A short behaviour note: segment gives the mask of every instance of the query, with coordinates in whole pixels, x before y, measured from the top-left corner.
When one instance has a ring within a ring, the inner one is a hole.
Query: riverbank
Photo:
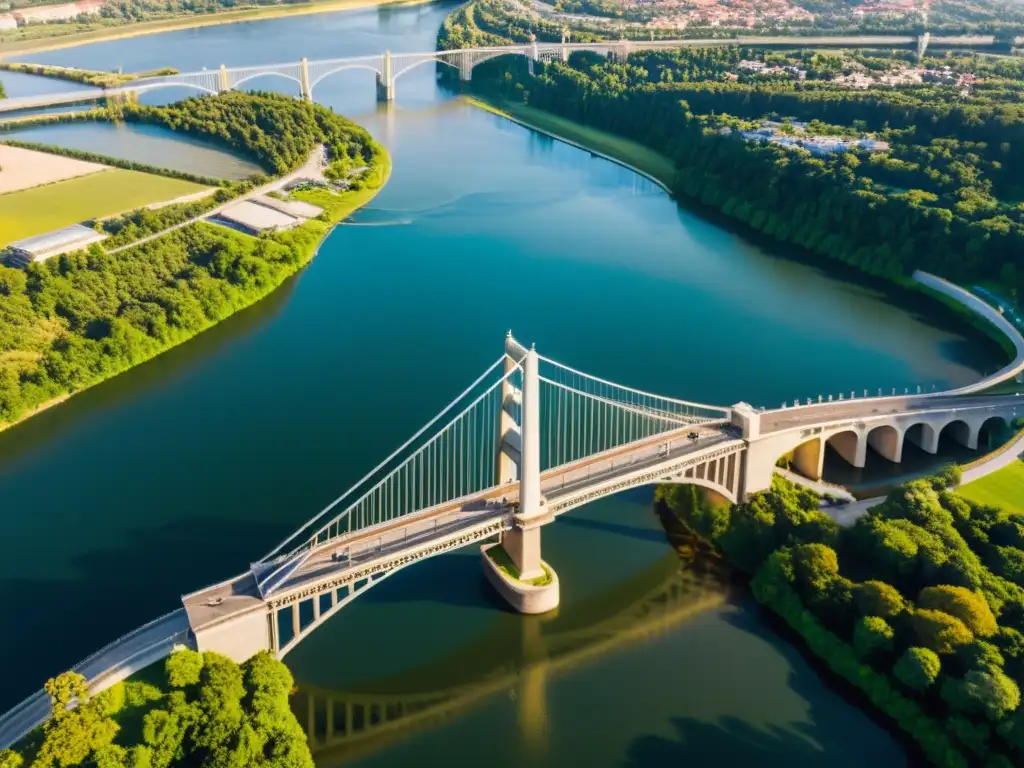
[[[351,11],[380,6],[391,6],[404,7],[424,4],[432,0],[315,0],[307,4],[257,7],[206,15],[198,15],[98,29],[56,37],[6,42],[0,42],[0,61],[12,55],[20,55],[68,48],[90,43],[111,41],[181,30],[292,16],[300,16],[342,11]]]
[[[461,96],[466,103],[630,169],[655,183],[675,199],[672,187],[679,172],[672,160],[638,142],[570,120],[543,110],[475,93]],[[1024,363],[1015,328],[1008,326],[1013,336],[996,325],[997,321],[985,316],[962,300],[936,289],[917,277],[917,271],[914,276],[887,281],[903,289],[926,296],[945,307],[955,318],[983,334],[996,343],[1007,356],[1011,364],[983,380],[993,386],[1017,372],[1012,366]],[[743,227],[751,237],[761,239],[764,234],[696,201],[689,201],[691,205],[715,219],[725,219],[733,225]],[[955,390],[976,392],[982,389],[980,382]],[[974,303],[985,304],[979,298],[967,292]],[[1011,371],[1000,378],[1000,372]]]
[[[669,158],[637,142],[524,105],[490,99],[478,93],[471,96],[462,95],[462,99],[468,104],[504,118],[633,171],[655,183],[670,195],[674,196],[671,186],[675,180],[676,168]]]
[[[251,306],[269,295],[312,260],[323,241],[338,223],[369,202],[386,183],[391,171],[390,157],[384,148],[374,144],[374,160],[355,189],[338,194],[320,188],[292,193],[296,199],[314,204],[324,210],[321,215],[279,235],[265,238],[269,243],[281,238],[276,247],[288,249],[290,256],[274,255],[272,249],[260,248],[262,255],[251,254],[247,256],[265,264],[246,264],[245,269],[252,272],[252,276],[234,275],[234,266],[224,277],[235,287],[214,306],[209,307],[200,315],[173,328],[164,327],[157,335],[134,341],[130,353],[114,359],[97,361],[86,373],[87,378],[81,386],[71,386],[72,392],[63,392],[32,407],[30,403],[23,403],[24,411],[8,422],[0,425],[1,432],[76,394],[145,362],[187,341],[241,310]],[[182,224],[165,229],[157,238],[149,237],[132,244],[130,248],[141,247],[142,258],[163,256],[161,249],[191,248],[196,241],[203,247],[209,247],[210,237],[215,241],[226,237],[239,242],[211,247],[244,250],[254,243],[263,242],[204,222],[189,222],[196,235],[183,235]],[[123,255],[110,256],[110,264],[99,269],[113,268],[114,263],[134,275],[132,264]],[[285,174],[272,183],[281,185],[291,175]],[[209,277],[219,279],[220,271],[214,271]],[[188,253],[202,261],[203,254]],[[214,270],[225,270],[224,265]]]

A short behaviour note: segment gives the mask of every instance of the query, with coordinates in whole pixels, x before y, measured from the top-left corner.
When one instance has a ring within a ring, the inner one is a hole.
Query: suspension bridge
[[[681,400],[618,384],[567,366],[522,345],[509,332],[502,355],[451,402],[353,486],[239,575],[182,597],[183,607],[121,637],[76,666],[96,693],[167,655],[178,645],[215,651],[240,662],[263,650],[282,658],[333,615],[388,577],[424,559],[472,545],[502,547],[520,578],[502,572],[486,552],[481,559],[489,580],[517,611],[536,614],[554,608],[559,599],[557,573],[541,559],[541,530],[566,512],[599,498],[641,485],[681,483],[704,487],[735,503],[769,487],[779,458],[788,454],[801,475],[820,479],[825,444],[859,467],[869,448],[893,462],[901,461],[904,437],[935,454],[943,434],[976,449],[981,432],[994,421],[1008,424],[1024,411],[1017,395],[973,395],[1024,370],[1024,356],[977,384],[941,393],[828,398],[767,410],[740,403],[726,407]],[[0,718],[0,750],[49,718],[49,697],[40,690]],[[987,304],[991,319],[1024,351],[1024,338]],[[529,583],[548,574],[547,583]]]
[[[378,101],[388,102],[394,99],[397,79],[423,65],[430,63],[442,64],[457,70],[462,80],[469,81],[475,67],[489,60],[508,55],[526,57],[532,73],[534,63],[569,58],[572,53],[582,51],[623,59],[636,52],[689,48],[734,46],[779,48],[830,47],[859,48],[913,48],[922,57],[928,47],[983,49],[996,46],[996,37],[988,35],[934,36],[925,33],[918,35],[792,36],[752,36],[648,41],[628,40],[573,43],[565,40],[559,43],[534,42],[504,46],[406,53],[383,53],[365,56],[317,60],[303,58],[298,61],[245,67],[227,67],[139,79],[111,88],[86,88],[68,92],[0,99],[0,113],[128,97],[168,88],[188,89],[202,93],[215,94],[239,88],[258,78],[271,77],[288,81],[296,85],[302,98],[312,101],[315,87],[326,78],[345,71],[362,70],[375,73]]]

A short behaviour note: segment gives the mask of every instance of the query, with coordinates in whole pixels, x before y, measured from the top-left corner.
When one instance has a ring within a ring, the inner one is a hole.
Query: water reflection
[[[384,748],[411,735],[417,729],[429,728],[491,696],[504,695],[515,703],[518,732],[532,762],[544,760],[549,727],[547,686],[552,676],[635,641],[660,633],[725,602],[728,594],[724,565],[704,559],[682,565],[675,554],[668,554],[635,577],[587,600],[565,617],[556,612],[542,616],[503,616],[487,634],[447,655],[397,677],[369,681],[348,689],[333,690],[300,681],[292,704],[307,733],[318,767],[340,765]]]

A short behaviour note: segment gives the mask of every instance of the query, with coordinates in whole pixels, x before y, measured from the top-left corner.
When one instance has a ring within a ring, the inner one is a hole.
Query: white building
[[[75,224],[67,227],[14,242],[8,245],[6,262],[11,266],[24,267],[33,262],[41,262],[60,254],[80,250],[105,239],[107,235],[79,224]]]
[[[17,29],[18,24],[16,19],[11,13],[0,14],[0,31],[11,30]]]

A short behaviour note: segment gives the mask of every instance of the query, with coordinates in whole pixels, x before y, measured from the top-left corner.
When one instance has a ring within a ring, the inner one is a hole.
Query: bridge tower
[[[511,529],[503,533],[499,544],[485,546],[483,557],[485,571],[493,585],[518,611],[525,613],[544,613],[557,607],[559,600],[558,576],[541,560],[541,527],[552,519],[541,491],[541,432],[539,359],[535,348],[526,349],[513,338],[510,332],[506,338],[506,373],[522,365],[521,423],[518,435],[513,417],[516,404],[514,387],[506,380],[502,388],[503,405],[499,410],[498,480],[503,484],[512,479],[511,475],[518,464],[519,501]],[[500,572],[485,551],[491,546],[501,547],[518,570],[518,579],[511,579]],[[551,579],[547,585],[530,585],[530,581],[543,578],[550,573]],[[509,459],[518,454],[518,463]]]
[[[377,76],[377,98],[378,102],[391,102],[394,98],[394,79],[392,58],[389,50],[386,50],[382,57],[382,67]]]
[[[308,59],[304,56],[300,62],[300,87],[301,97],[306,101],[312,101],[311,84],[310,86]]]
[[[226,66],[222,64],[219,68],[218,79],[218,93],[222,93],[230,89],[230,83],[228,73]]]

